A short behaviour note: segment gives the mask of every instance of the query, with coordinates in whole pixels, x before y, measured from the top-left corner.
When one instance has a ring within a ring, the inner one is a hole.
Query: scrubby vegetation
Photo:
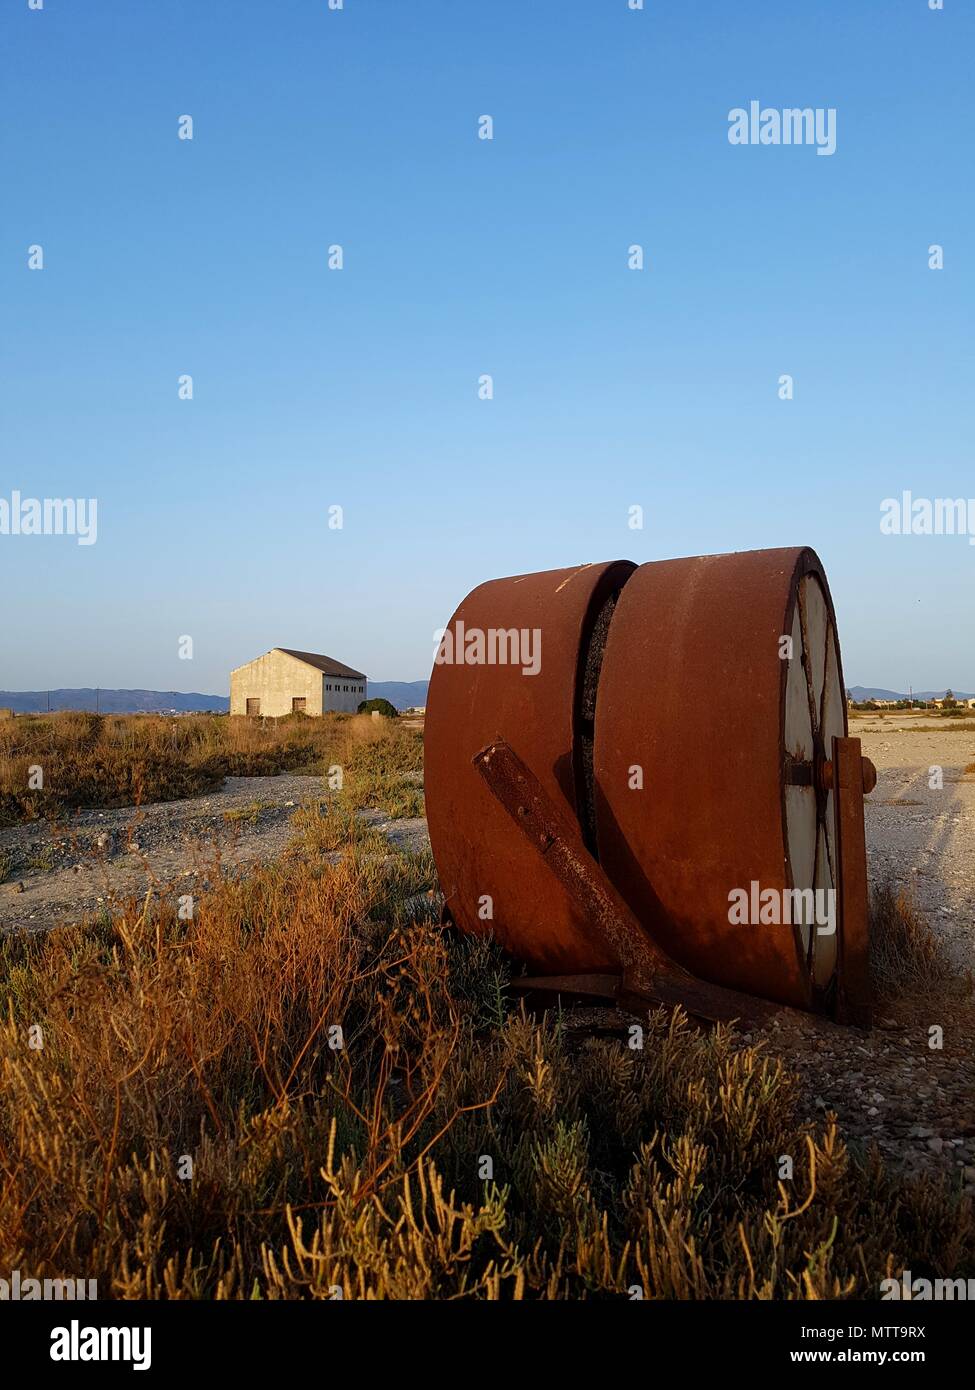
[[[946,955],[942,944],[910,893],[887,878],[872,889],[870,907],[870,962],[873,985],[881,1002],[910,999],[917,1007],[928,1008],[934,998],[965,997],[972,992],[972,980],[969,974],[959,974]]]
[[[422,765],[422,742],[415,732],[363,717],[333,714],[317,720],[298,715],[276,720],[217,717],[101,716],[86,712],[23,717],[0,723],[0,825],[41,817],[58,818],[71,808],[83,806],[123,806],[195,796],[217,788],[226,776],[257,776],[293,772],[327,776],[329,769],[340,769],[343,789],[361,805],[375,805],[388,814],[413,814],[422,803],[416,780]]]
[[[510,990],[510,964],[489,940],[457,937],[437,925],[430,854],[397,854],[359,808],[419,810],[420,736],[391,721],[347,716],[324,721],[110,720],[59,716],[44,734],[74,795],[118,761],[163,769],[245,766],[277,759],[323,775],[330,794],[295,813],[296,838],[283,859],[242,879],[213,874],[213,887],[180,916],[184,885],[83,924],[0,940],[0,1266],[40,1277],[94,1277],[101,1297],[224,1298],[870,1298],[907,1264],[915,1277],[957,1278],[975,1275],[975,1219],[970,1201],[942,1181],[894,1176],[875,1155],[848,1151],[833,1121],[801,1123],[795,1076],[730,1030],[703,1031],[662,1010],[594,1038],[560,1011],[532,1018]],[[874,901],[878,980],[931,979],[940,969],[920,920],[893,896]],[[8,751],[3,776],[27,750]]]
[[[340,861],[325,852],[335,841],[326,816],[317,841],[310,821],[301,852],[242,881],[221,881],[183,922],[166,903],[0,945],[0,1266],[98,1278],[100,1296],[194,1298],[522,1298],[731,1297],[780,1298],[876,1297],[879,1280],[908,1264],[915,1276],[955,1277],[975,1272],[975,1227],[970,1203],[930,1180],[910,1183],[850,1154],[831,1122],[812,1129],[796,1122],[796,1083],[784,1068],[724,1030],[703,1033],[663,1011],[642,1020],[643,1034],[578,1039],[559,1014],[533,1020],[510,997],[507,962],[488,941],[448,937],[430,918],[430,856],[389,855],[360,822],[351,822]],[[793,1178],[780,1181],[784,1155],[793,1159]]]

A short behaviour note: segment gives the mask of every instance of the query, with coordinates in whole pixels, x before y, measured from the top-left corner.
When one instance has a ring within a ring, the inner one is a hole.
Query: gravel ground
[[[870,1032],[842,1027],[810,1015],[782,1012],[768,1029],[744,1033],[741,1040],[779,1059],[800,1077],[799,1120],[821,1123],[829,1112],[836,1115],[847,1147],[862,1153],[875,1144],[891,1169],[913,1175],[925,1173],[942,1176],[953,1187],[975,1198],[975,1061],[972,1056],[973,1010],[969,1004],[962,1010],[952,1007],[950,1021],[936,1008],[926,1020],[910,1009],[895,1010]],[[566,1007],[562,1020],[572,1036],[618,1036],[621,1046],[627,1046],[632,1016],[612,1008]],[[928,1026],[936,1021],[944,1027],[943,1049],[930,1048]]]
[[[253,864],[270,862],[280,856],[292,837],[291,819],[299,805],[327,804],[327,788],[320,777],[284,774],[279,776],[227,778],[221,790],[201,797],[134,808],[78,811],[57,829],[42,821],[0,829],[0,863],[9,862],[8,881],[0,886],[0,929],[40,930],[106,909],[132,896],[143,897],[148,890],[185,881],[188,890],[205,888],[215,873],[242,873]],[[386,832],[392,846],[414,850],[428,843],[424,819],[391,821],[374,811],[362,813],[366,819]]]
[[[961,968],[975,969],[975,775],[964,773],[964,768],[975,761],[975,721],[964,720],[973,727],[953,728],[950,720],[887,715],[880,719],[872,716],[852,721],[851,733],[862,739],[864,750],[878,768],[878,786],[865,800],[865,819],[870,877],[874,883],[886,877],[912,889],[916,901],[944,943],[950,957]]]
[[[969,1194],[975,1196],[975,1060],[972,1055],[973,1010],[971,1000],[945,1008],[934,1002],[916,1009],[908,1002],[889,1011],[869,1033],[802,1016],[784,1015],[765,1036],[765,1045],[797,1071],[801,1079],[804,1118],[821,1118],[828,1110],[838,1114],[846,1139],[862,1147],[875,1142],[890,1166],[911,1172],[934,1171],[946,1174]],[[932,1049],[930,1029],[935,1025],[943,1030],[942,1047]]]

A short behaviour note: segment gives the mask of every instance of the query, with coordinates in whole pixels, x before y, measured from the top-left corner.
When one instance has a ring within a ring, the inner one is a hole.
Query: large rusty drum
[[[807,1010],[834,1007],[841,956],[837,918],[838,853],[832,758],[847,734],[846,700],[834,612],[823,568],[813,550],[796,548],[651,562],[638,567],[619,561],[495,580],[472,591],[451,619],[431,680],[426,719],[426,797],[431,841],[449,913],[462,931],[491,933],[535,974],[565,976],[612,969],[620,963],[565,878],[552,872],[545,848],[520,831],[518,806],[502,806],[471,760],[487,745],[506,740],[557,813],[567,813],[578,832],[580,871],[601,873],[627,909],[628,930],[698,979]],[[866,898],[861,803],[852,801],[845,846],[850,865],[864,864],[856,894]],[[735,915],[732,902],[791,904],[790,909]]]

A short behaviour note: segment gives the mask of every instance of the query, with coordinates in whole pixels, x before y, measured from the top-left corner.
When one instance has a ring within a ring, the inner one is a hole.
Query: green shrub
[[[386,698],[375,698],[360,702],[357,712],[361,714],[371,714],[375,712],[386,718],[398,718],[398,711]]]

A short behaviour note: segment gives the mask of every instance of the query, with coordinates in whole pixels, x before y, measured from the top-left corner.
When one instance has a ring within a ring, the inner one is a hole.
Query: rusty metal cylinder
[[[834,983],[837,938],[802,906],[793,921],[736,921],[729,905],[740,890],[754,906],[756,889],[782,902],[792,889],[803,889],[806,902],[836,900],[832,800],[826,765],[832,736],[846,734],[846,702],[832,605],[821,563],[809,549],[784,549],[646,563],[638,568],[625,560],[497,580],[474,589],[453,616],[431,680],[426,721],[427,807],[432,847],[451,916],[464,931],[489,932],[536,973],[560,974],[612,969],[615,964],[577,905],[478,778],[470,759],[492,739],[505,738],[550,793],[571,809],[587,847],[655,944],[701,979],[804,1008],[822,1008]]]

